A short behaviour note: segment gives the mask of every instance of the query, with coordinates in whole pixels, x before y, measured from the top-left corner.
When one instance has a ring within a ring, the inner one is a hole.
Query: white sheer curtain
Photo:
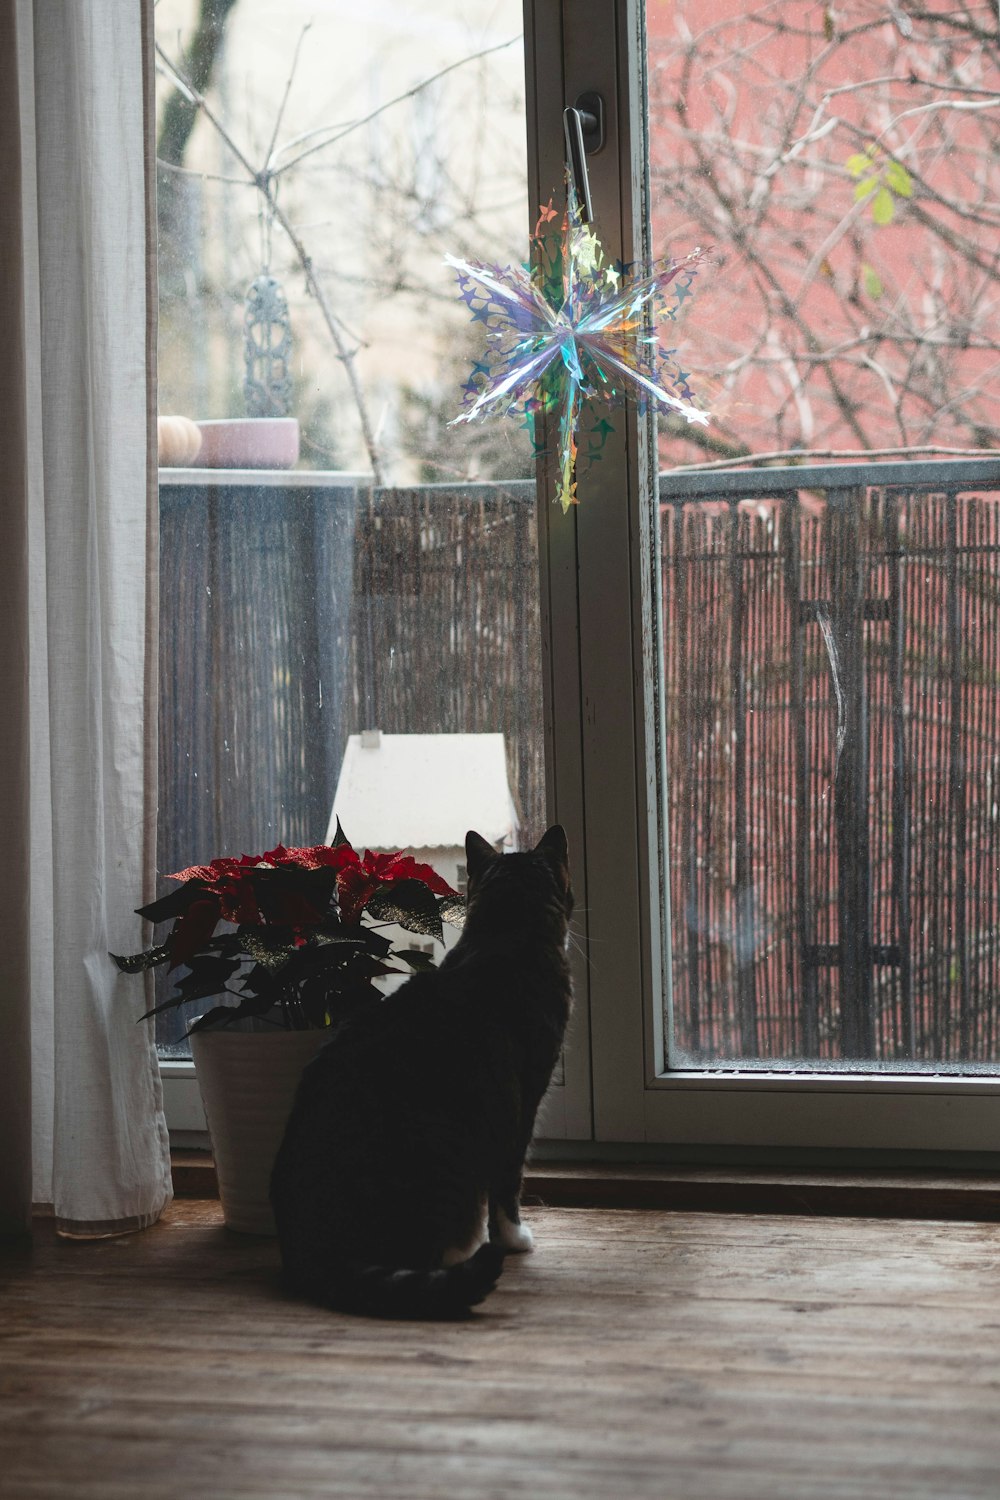
[[[135,1025],[146,1006],[141,980],[118,975],[107,953],[139,950],[144,936],[132,909],[149,896],[155,813],[155,472],[150,469],[152,362],[155,332],[155,284],[150,275],[149,6],[132,0],[0,0],[7,46],[1,61],[4,126],[20,127],[20,194],[3,210],[4,256],[19,274],[4,290],[4,328],[14,327],[13,293],[21,306],[21,358],[6,371],[3,394],[17,452],[0,565],[7,640],[21,665],[7,702],[22,702],[27,659],[27,712],[0,734],[0,774],[8,788],[13,846],[30,868],[30,901],[23,917],[16,910],[18,888],[9,870],[1,880],[3,1024],[0,1089],[8,1082],[9,1139],[24,1142],[25,1041],[30,1033],[32,1194],[68,1233],[106,1233],[141,1227],[155,1220],[170,1196],[169,1153],[150,1024]],[[14,1161],[0,1179],[0,1220],[16,1228],[26,1174]]]

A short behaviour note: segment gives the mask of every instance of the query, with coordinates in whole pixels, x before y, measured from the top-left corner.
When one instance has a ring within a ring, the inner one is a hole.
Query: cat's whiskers
[[[577,936],[571,930],[567,930],[566,941],[567,947],[571,947],[583,958],[585,962],[590,962],[589,955],[587,950]]]

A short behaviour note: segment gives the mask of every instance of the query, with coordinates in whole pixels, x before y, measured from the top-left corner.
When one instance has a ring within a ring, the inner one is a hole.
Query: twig
[[[365,116],[342,128],[330,126],[339,133],[309,148],[274,170],[275,176],[285,172],[311,155],[332,145],[371,122],[387,110],[421,92],[435,82],[467,64],[511,46],[521,40],[522,34],[520,33],[506,41],[481,50],[458,60],[425,79],[410,89],[381,105]]]
[[[265,169],[270,169],[281,124],[287,104],[297,67],[302,44],[306,35],[313,24],[311,20],[306,23],[301,32],[296,46],[281,102],[276,116],[271,139],[265,158]]]
[[[157,168],[175,174],[199,179],[205,181],[212,181],[230,185],[258,189],[258,184],[254,178],[249,178],[238,179],[218,174],[182,166],[157,157],[156,162]]]
[[[335,317],[317,278],[311,258],[277,201],[273,186],[274,175],[266,167],[257,171],[200,93],[164,52],[160,44],[156,43],[156,51],[198,108],[202,111],[264,198],[272,215],[284,231],[297,254],[305,276],[307,287],[317,302],[344,369],[360,421],[363,436],[376,485],[384,484],[383,472],[363,395],[354,366],[355,352],[348,350]]]

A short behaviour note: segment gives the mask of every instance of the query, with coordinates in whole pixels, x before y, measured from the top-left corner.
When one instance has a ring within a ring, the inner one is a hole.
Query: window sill
[[[894,1218],[991,1222],[1000,1220],[1000,1174],[981,1172],[760,1170],[629,1164],[539,1162],[527,1167],[524,1184],[525,1202],[554,1207],[646,1209],[731,1213]],[[213,1160],[208,1152],[172,1151],[174,1190],[177,1198],[210,1199],[219,1197]]]

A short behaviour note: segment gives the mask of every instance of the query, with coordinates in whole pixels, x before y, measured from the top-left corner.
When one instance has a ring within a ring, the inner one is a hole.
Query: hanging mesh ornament
[[[288,305],[280,284],[275,277],[264,272],[251,283],[246,296],[244,325],[245,345],[245,371],[244,391],[247,414],[252,417],[283,417],[289,414],[292,397],[291,377],[289,367],[292,342]]]

